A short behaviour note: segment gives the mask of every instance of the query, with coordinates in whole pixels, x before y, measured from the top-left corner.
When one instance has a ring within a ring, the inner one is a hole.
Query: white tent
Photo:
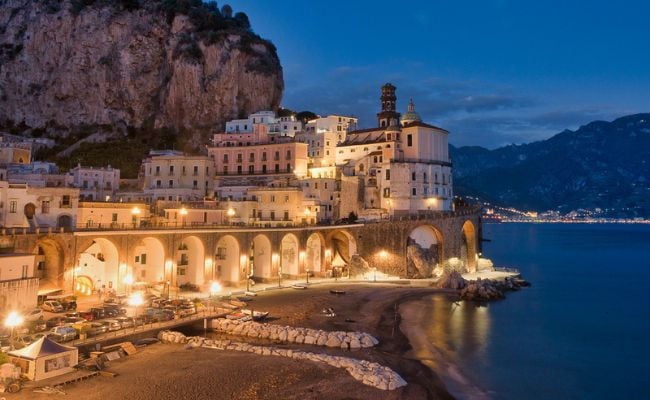
[[[68,347],[57,343],[45,337],[43,337],[35,342],[21,349],[8,352],[13,362],[21,367],[23,373],[31,380],[35,381],[49,378],[74,371],[74,367],[78,362],[78,349],[74,347]]]

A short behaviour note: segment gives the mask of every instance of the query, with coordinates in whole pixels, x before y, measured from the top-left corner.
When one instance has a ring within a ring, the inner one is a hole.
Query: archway
[[[205,250],[202,242],[197,236],[190,236],[183,239],[177,250],[177,283],[179,286],[186,283],[201,285],[204,283],[204,274]]]
[[[72,219],[70,215],[67,215],[63,214],[65,215],[60,215],[57,219],[57,228],[71,229],[72,225]]]
[[[240,249],[238,241],[230,234],[219,239],[217,243],[214,264],[214,278],[225,283],[237,283],[240,279]]]
[[[317,274],[323,271],[322,265],[323,257],[322,258],[323,248],[323,240],[320,234],[314,233],[310,235],[306,243],[306,247],[305,268]]]
[[[357,246],[356,241],[352,235],[346,231],[339,230],[332,233],[330,237],[330,241],[332,245],[332,252],[333,266],[337,261],[349,264],[351,257],[357,253]]]
[[[255,237],[253,241],[252,270],[253,276],[266,279],[270,279],[272,274],[272,249],[270,240],[264,235],[260,234]]]
[[[74,281],[75,293],[83,295],[88,294],[85,286],[82,287],[80,277],[87,277],[83,282],[92,284],[91,289],[102,289],[103,291],[111,289],[117,290],[120,284],[120,280],[125,277],[120,276],[119,261],[119,253],[117,247],[111,240],[104,238],[96,238],[90,245],[79,254],[78,263],[75,267]]]
[[[294,234],[286,234],[281,241],[280,252],[280,267],[283,274],[287,274],[293,276],[298,276],[301,271],[300,270],[299,247],[298,240]]]
[[[133,277],[136,282],[158,282],[171,280],[171,271],[165,272],[165,250],[163,244],[159,239],[152,237],[146,237],[139,241],[135,247],[132,254],[133,266]]]
[[[407,276],[411,277],[428,278],[434,275],[439,276],[443,273],[440,263],[443,259],[443,237],[441,231],[430,225],[420,225],[411,231],[407,240]]]
[[[41,287],[47,287],[63,289],[64,277],[64,252],[62,247],[57,241],[49,239],[44,239],[37,242],[37,247],[34,252],[38,254],[37,263],[37,276],[43,280],[39,285]]]
[[[461,259],[466,266],[469,272],[476,272],[477,264],[477,247],[476,230],[473,223],[468,220],[463,224],[462,231]]]

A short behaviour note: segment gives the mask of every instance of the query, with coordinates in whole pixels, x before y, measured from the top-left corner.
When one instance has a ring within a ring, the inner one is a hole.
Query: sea
[[[532,283],[531,287],[507,294],[506,299],[482,305],[455,301],[438,294],[421,302],[420,328],[436,350],[436,354],[419,354],[425,359],[445,357],[445,362],[433,363],[434,367],[447,369],[440,375],[455,378],[446,380],[453,395],[460,398],[521,399],[650,399],[650,225],[634,224],[547,224],[505,223],[483,225],[483,237],[490,240],[483,243],[482,253],[498,266],[518,268],[524,278]],[[478,390],[464,390],[458,382],[469,383]]]

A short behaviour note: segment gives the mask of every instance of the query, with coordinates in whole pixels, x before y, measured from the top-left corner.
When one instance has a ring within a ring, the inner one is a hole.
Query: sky
[[[411,97],[423,121],[450,130],[449,142],[455,146],[476,145],[491,148],[545,139],[566,129],[574,129],[594,120],[611,120],[624,115],[650,111],[650,1],[602,1],[428,0],[397,1],[369,0],[330,1],[266,0],[231,0],[226,3],[248,15],[254,31],[276,45],[284,73],[285,87],[282,106],[298,111],[309,110],[321,115],[340,114],[358,116],[360,127],[375,127],[381,85],[389,81],[397,87],[398,111],[404,113]]]

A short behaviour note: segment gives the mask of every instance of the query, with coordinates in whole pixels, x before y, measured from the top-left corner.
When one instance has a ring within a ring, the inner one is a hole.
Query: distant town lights
[[[128,303],[129,305],[137,307],[143,304],[144,302],[143,298],[141,293],[133,293],[129,298]]]
[[[379,256],[383,259],[386,259],[388,256],[388,252],[386,250],[382,250],[379,252]]]
[[[125,276],[123,282],[127,285],[132,285],[134,283],[134,279],[133,275],[129,274]]]

